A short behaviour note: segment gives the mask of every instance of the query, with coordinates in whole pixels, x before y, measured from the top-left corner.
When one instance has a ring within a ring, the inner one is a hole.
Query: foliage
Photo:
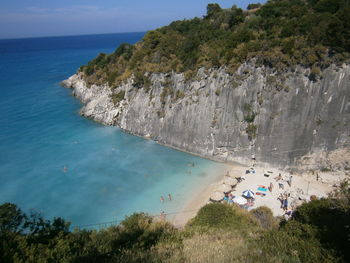
[[[260,3],[251,3],[253,4],[248,4],[247,9],[248,10],[256,9],[262,6],[261,5]]]
[[[113,103],[116,105],[121,101],[124,99],[125,95],[125,91],[121,90],[123,91],[116,92],[118,93],[113,93],[111,96]]]
[[[81,68],[88,83],[109,83],[111,87],[118,85],[133,73],[135,86],[140,88],[151,84],[144,73],[172,72],[184,72],[187,79],[193,78],[199,67],[214,68],[225,66],[228,72],[232,72],[243,62],[252,58],[256,58],[256,63],[281,71],[298,64],[312,69],[310,76],[310,80],[316,80],[321,70],[333,63],[341,63],[350,58],[350,2],[346,0],[270,0],[265,5],[250,4],[247,11],[234,6],[225,10],[215,3],[207,4],[207,14],[202,18],[198,18],[173,22],[167,26],[147,32],[143,39],[135,45],[123,44],[113,53],[109,55],[102,54]]]
[[[258,221],[263,228],[268,229],[277,229],[278,227],[278,221],[274,217],[272,211],[268,207],[264,206],[251,210],[250,212]]]
[[[334,249],[341,252],[350,261],[350,253],[348,249],[350,245],[349,235],[350,237],[350,225],[349,221],[350,215],[349,203],[345,207],[341,205],[340,201],[336,199],[322,199],[320,200],[314,200],[298,208],[293,215],[293,219],[304,224],[310,225],[316,228],[317,232],[316,234],[321,243],[326,247],[330,249]],[[335,218],[337,223],[335,225]]]
[[[311,226],[292,221],[287,223],[285,227],[277,230],[272,230],[264,232],[257,240],[253,240],[250,244],[251,258],[252,262],[330,262],[335,262],[337,261],[330,251],[323,249],[320,243],[315,236],[315,230]]]
[[[244,116],[244,120],[248,123],[250,123],[254,122],[256,114],[257,113],[253,112],[251,104],[245,103],[247,104],[244,104],[243,110]]]
[[[257,127],[256,125],[252,123],[248,123],[247,127],[246,128],[246,132],[248,136],[248,139],[251,140],[255,138],[257,133]]]
[[[213,204],[208,204],[201,208],[194,219],[189,223],[189,226],[194,227],[218,228],[223,229],[233,229],[240,230],[248,228],[256,225],[256,223],[253,219],[248,213],[244,213],[244,211],[237,207],[226,204],[216,203],[211,203]]]
[[[28,215],[24,213],[14,204],[4,204],[0,206],[0,262],[185,262],[349,262],[349,256],[348,248],[350,195],[349,182],[345,181],[338,190],[334,192],[330,198],[312,201],[299,207],[290,221],[282,221],[279,228],[269,208],[261,207],[248,212],[233,205],[215,203],[204,206],[194,219],[190,221],[184,230],[178,230],[165,221],[158,221],[144,213],[136,213],[127,217],[118,225],[97,231],[93,230],[79,230],[69,231],[67,223],[61,219],[51,222],[34,213]]]

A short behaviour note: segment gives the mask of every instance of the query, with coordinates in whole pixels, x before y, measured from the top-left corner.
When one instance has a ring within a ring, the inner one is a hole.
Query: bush
[[[111,96],[113,103],[116,105],[125,98],[125,91],[121,90],[123,91],[116,92],[118,93],[113,93]]]
[[[309,75],[309,79],[312,81],[317,81],[317,80],[319,77],[321,73],[321,71],[319,67],[313,67],[311,70],[311,71]]]
[[[201,208],[194,219],[188,224],[192,227],[204,227],[211,228],[230,229],[241,230],[246,229],[252,226],[256,226],[256,223],[250,215],[240,208],[231,205],[218,203],[211,203],[213,204],[208,204]]]
[[[339,199],[321,199],[319,200],[314,200],[297,208],[292,217],[295,221],[315,227],[317,231],[317,236],[322,244],[327,248],[331,249],[335,249],[348,260],[350,260],[350,252],[349,250],[350,242],[349,238],[350,234],[349,220],[350,216],[350,207],[349,203],[345,205]]]
[[[134,45],[123,44],[113,53],[109,55],[101,54],[81,69],[89,83],[106,82],[108,78],[122,80],[129,78],[129,74],[124,75],[125,71],[135,73],[135,86],[142,88],[152,84],[145,77],[144,73],[168,73],[173,71],[184,73],[186,80],[192,79],[199,68],[217,68],[224,66],[228,72],[235,71],[240,64],[254,57],[258,65],[264,65],[280,72],[296,65],[301,65],[312,68],[309,78],[314,81],[321,75],[318,71],[333,63],[349,60],[350,42],[349,38],[350,32],[350,2],[343,0],[324,0],[316,1],[286,0],[268,1],[265,5],[250,4],[247,9],[253,9],[260,7],[255,11],[245,11],[235,6],[229,9],[223,9],[217,4],[207,4],[207,15],[203,18],[198,18],[173,22],[167,26],[146,33],[143,40]],[[276,89],[281,89],[284,85],[277,85]],[[116,72],[117,76],[111,75],[110,72]]]
[[[287,229],[273,230],[265,232],[256,240],[253,240],[250,245],[250,262],[311,262],[309,263],[318,262],[335,262],[335,259],[330,251],[325,251],[317,240],[314,235],[314,229],[310,226],[295,222],[291,223],[287,223],[288,227]]]
[[[257,127],[257,126],[252,123],[250,123],[247,125],[246,132],[248,136],[248,139],[251,140],[255,138],[256,137]]]
[[[145,87],[149,87],[151,85],[151,81],[143,72],[137,71],[134,74],[134,81],[133,85],[136,87],[140,88]]]
[[[248,10],[256,9],[262,6],[261,5],[260,3],[251,3],[253,4],[248,4],[247,9]]]
[[[262,207],[259,207],[250,211],[250,212],[258,221],[263,228],[268,229],[277,229],[278,227],[278,223],[273,214],[270,208],[269,208],[265,206],[260,206]]]

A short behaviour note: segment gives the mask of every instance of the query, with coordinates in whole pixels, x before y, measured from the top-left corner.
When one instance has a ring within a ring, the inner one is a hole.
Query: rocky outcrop
[[[73,88],[73,94],[86,105],[81,109],[81,114],[107,125],[116,125],[133,134],[150,138],[160,143],[206,157],[222,161],[237,161],[243,163],[250,162],[253,156],[258,161],[283,166],[299,163],[307,156],[319,152],[329,152],[333,150],[350,147],[350,64],[339,67],[334,65],[321,72],[319,76],[312,76],[313,80],[310,80],[310,70],[298,67],[291,71],[278,75],[272,68],[256,67],[254,62],[244,64],[233,74],[228,74],[224,68],[207,71],[201,68],[191,81],[186,81],[183,74],[154,74],[150,76],[152,86],[139,88],[134,86],[132,79],[115,89],[112,93],[125,92],[124,99],[114,104],[111,99],[112,90],[107,86],[87,86],[79,73],[64,81],[65,86]]]

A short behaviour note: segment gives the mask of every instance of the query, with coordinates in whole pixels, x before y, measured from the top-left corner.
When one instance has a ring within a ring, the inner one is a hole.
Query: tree
[[[260,7],[262,5],[259,3],[251,3],[253,4],[248,4],[247,9],[248,10],[250,10],[255,9]]]
[[[4,234],[10,232],[15,233],[19,233],[23,231],[25,225],[26,219],[27,219],[25,214],[14,204],[10,203],[6,203],[0,206],[0,234]]]
[[[207,5],[207,16],[205,17],[209,18],[213,16],[215,14],[221,11],[222,11],[222,10],[219,4],[215,3],[211,3]]]

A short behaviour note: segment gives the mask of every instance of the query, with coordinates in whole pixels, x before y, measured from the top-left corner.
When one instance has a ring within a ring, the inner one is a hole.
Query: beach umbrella
[[[254,198],[255,196],[254,192],[253,192],[250,190],[244,190],[242,195],[247,198]]]
[[[237,184],[237,179],[229,177],[226,177],[224,180],[224,184],[231,185],[232,186]]]
[[[222,184],[218,186],[216,190],[224,193],[228,193],[228,192],[232,191],[232,187],[230,185],[224,184]]]
[[[225,196],[223,192],[222,192],[217,191],[213,193],[210,197],[211,200],[213,201],[217,201],[217,202],[222,200],[224,197]]]
[[[238,204],[239,205],[243,205],[247,203],[247,200],[241,196],[238,196],[232,199],[234,203]]]

